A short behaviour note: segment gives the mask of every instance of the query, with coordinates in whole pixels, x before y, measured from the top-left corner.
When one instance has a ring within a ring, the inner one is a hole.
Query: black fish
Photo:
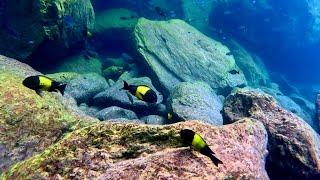
[[[151,103],[156,103],[157,101],[157,96],[155,92],[149,87],[145,85],[137,85],[139,86],[133,85],[129,85],[125,80],[124,83],[124,87],[121,89],[127,90],[133,95],[139,99],[146,102]]]
[[[184,129],[180,131],[180,135],[182,139],[184,144],[190,146],[201,153],[202,154],[210,158],[215,165],[216,166],[220,165],[218,164],[223,164],[223,162],[213,155],[215,154],[209,147],[203,138],[199,135],[193,131],[188,129]]]
[[[39,76],[30,76],[23,80],[23,85],[33,90],[35,90],[38,95],[42,96],[42,91],[50,91],[48,92],[58,91],[63,95],[67,84],[62,84],[47,77],[42,75],[37,75]]]

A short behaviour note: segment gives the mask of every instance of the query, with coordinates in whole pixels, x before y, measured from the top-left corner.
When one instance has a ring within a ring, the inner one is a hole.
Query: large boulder
[[[46,51],[46,53],[42,52],[40,53],[49,58],[53,57],[53,56],[65,54],[66,50],[78,45],[78,44],[86,39],[87,31],[93,30],[94,20],[94,11],[92,6],[90,0],[25,0],[21,1],[3,0],[1,3],[3,13],[0,14],[0,39],[2,43],[0,43],[0,53],[21,60],[25,60],[39,50]]]
[[[103,77],[99,75],[94,73],[89,73],[91,74],[84,74],[80,76],[75,78],[68,83],[64,92],[69,94],[77,100],[78,104],[85,103],[90,104],[93,97],[97,94],[103,91],[109,87],[108,83],[106,81]]]
[[[37,178],[38,179],[57,178],[66,179],[85,179],[89,178],[98,179],[183,179],[256,179],[266,180],[269,179],[264,167],[266,154],[267,134],[261,122],[246,119],[240,123],[236,123],[218,128],[196,121],[190,121],[169,126],[150,126],[134,124],[112,123],[102,123],[84,128],[73,132],[42,153],[16,165],[4,173],[1,177],[4,179],[18,179],[22,178],[31,179]],[[178,132],[183,128],[190,128],[202,135],[216,155],[223,163],[216,167],[209,158],[183,145]]]
[[[115,119],[123,118],[125,119],[134,120],[138,119],[137,115],[132,111],[118,107],[114,106],[113,106],[106,108],[100,111],[95,114],[95,117],[102,121],[110,120]]]
[[[225,104],[224,111],[226,119],[230,124],[242,118],[247,117],[253,118],[263,123],[267,130],[269,136],[268,147],[270,154],[267,159],[267,167],[268,173],[272,179],[320,179],[320,136],[304,121],[292,113],[280,107],[272,97],[263,93],[259,93],[255,91],[243,90],[239,90],[227,97]]]
[[[233,56],[229,56],[230,50],[219,42],[207,37],[191,26],[181,20],[159,21],[151,21],[144,18],[140,18],[134,30],[134,38],[137,48],[142,60],[147,67],[146,68],[162,87],[162,91],[169,92],[180,82],[187,81],[203,81],[207,83],[215,90],[222,94],[228,94],[232,88],[239,86],[246,86],[246,81],[244,75],[239,69],[236,64]]]
[[[40,74],[27,65],[12,59],[10,59],[0,56],[0,133],[0,173],[11,165],[19,161],[26,159],[43,150],[58,140],[63,137],[64,133],[95,123],[96,121],[88,117],[73,111],[73,107],[67,105],[69,101],[65,99],[62,103],[63,96],[53,93],[45,93],[43,97],[41,97],[32,90],[25,87],[22,84],[23,79],[27,76]]]
[[[137,114],[142,115],[147,115],[155,113],[157,114],[161,114],[166,110],[162,110],[163,108],[161,104],[163,100],[161,93],[157,91],[157,90],[153,85],[150,78],[146,77],[139,77],[141,78],[137,78],[127,79],[128,84],[135,85],[146,85],[148,86],[155,91],[158,97],[158,100],[156,104],[151,104],[140,100],[134,96],[129,93],[129,92],[122,89],[124,85],[124,81],[120,80],[115,83],[109,88],[102,92],[96,95],[93,99],[94,105],[99,107],[103,107],[103,108],[111,106],[117,106],[123,108],[132,110],[136,112]]]
[[[220,112],[223,107],[222,103],[219,98],[214,92],[208,84],[200,82],[184,82],[177,85],[172,92],[169,99],[169,104],[171,112],[173,113],[178,120],[183,120],[185,121],[195,119],[201,120],[208,123],[216,125],[223,125],[223,120],[222,115]]]

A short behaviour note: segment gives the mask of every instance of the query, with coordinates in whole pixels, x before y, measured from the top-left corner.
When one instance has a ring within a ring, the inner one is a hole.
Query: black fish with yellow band
[[[53,80],[50,78],[42,75],[39,75],[35,76],[30,76],[23,80],[23,85],[33,90],[35,90],[38,95],[42,96],[42,91],[48,91],[50,92],[57,91],[61,93],[63,96],[66,86],[66,84],[63,84]]]
[[[223,164],[223,162],[216,157],[215,158],[214,153],[209,147],[203,138],[199,135],[193,131],[189,129],[184,129],[180,131],[180,135],[182,139],[184,144],[190,146],[194,149],[198,151],[202,154],[210,158],[215,165],[216,166],[218,166],[218,164]]]
[[[157,96],[155,91],[154,91],[149,87],[145,85],[129,85],[125,80],[124,83],[124,87],[122,89],[129,91],[129,92],[140,100],[144,101],[148,103],[156,103],[157,101]]]

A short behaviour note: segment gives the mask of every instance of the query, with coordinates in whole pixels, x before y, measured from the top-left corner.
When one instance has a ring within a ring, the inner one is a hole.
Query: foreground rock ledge
[[[245,90],[239,90],[229,96],[226,100],[224,109],[225,117],[232,123],[245,117],[248,117],[256,119],[262,122],[265,126],[269,136],[268,147],[270,154],[267,160],[267,167],[269,175],[272,179],[320,179],[320,136],[307,123],[292,113],[280,107],[271,96],[253,91]]]
[[[224,126],[218,128],[196,121],[192,121],[166,126],[151,126],[134,124],[106,123],[100,123],[77,130],[69,134],[63,139],[43,152],[23,162],[17,164],[3,174],[1,178],[6,179],[14,179],[25,178],[29,179],[56,178],[77,178],[81,179],[85,178],[116,179],[164,179],[168,178],[173,179],[188,179],[193,178],[206,179],[210,178],[219,179],[269,179],[264,167],[266,154],[267,135],[264,126],[260,122],[246,119],[240,122]],[[210,159],[186,147],[182,147],[181,140],[178,133],[181,128],[190,128],[201,134],[205,138],[212,149],[216,154],[224,163],[218,167],[214,166]]]

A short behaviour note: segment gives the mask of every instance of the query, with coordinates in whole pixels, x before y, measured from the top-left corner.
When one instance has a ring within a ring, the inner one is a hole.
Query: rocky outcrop
[[[92,98],[98,93],[103,91],[109,87],[107,82],[106,81],[103,77],[99,75],[94,73],[89,73],[91,74],[84,74],[79,76],[75,78],[69,82],[68,83],[64,92],[70,94],[71,96],[75,98],[78,104],[85,103],[92,103]]]
[[[190,179],[194,178],[203,179],[212,179],[210,178],[223,179],[227,178],[234,179],[269,179],[264,167],[266,152],[267,135],[263,125],[259,122],[246,119],[238,123],[217,128],[197,121],[192,121],[176,124],[169,126],[147,126],[135,124],[109,123],[102,123],[84,128],[73,132],[57,143],[49,148],[44,152],[14,166],[2,175],[3,179],[36,178],[78,178],[82,179],[86,178],[109,179],[176,179],[180,178],[185,179]],[[184,147],[178,134],[181,128],[190,128],[202,135],[215,153],[224,163],[216,167],[210,159],[193,150],[188,147]]]
[[[276,179],[320,179],[320,137],[308,124],[298,117],[290,112],[281,108],[271,96],[253,91],[243,90],[239,90],[227,97],[224,109],[225,116],[230,123],[234,122],[244,117],[250,117],[262,122],[265,126],[269,135],[268,148],[270,154],[267,159],[267,169],[270,177]]]
[[[42,56],[46,54],[48,58],[58,55],[64,54],[71,47],[76,46],[86,38],[87,32],[93,29],[94,19],[94,12],[90,0],[57,0],[53,1],[41,0],[15,1],[7,0],[4,18],[1,24],[0,33],[0,39],[2,43],[0,45],[0,53],[21,60],[25,60],[40,49]],[[47,54],[43,52],[45,50]]]
[[[215,90],[222,94],[228,94],[232,88],[246,85],[246,81],[244,76],[237,66],[233,57],[227,55],[231,51],[219,42],[211,39],[202,34],[194,28],[183,21],[179,20],[161,21],[152,21],[142,18],[140,18],[136,26],[134,32],[134,39],[139,53],[150,74],[154,77],[162,87],[162,91],[169,92],[180,82],[187,81],[202,81],[207,83]]]
[[[23,79],[27,76],[40,74],[25,64],[21,63],[17,61],[0,56],[0,133],[0,173],[11,165],[30,157],[37,153],[42,151],[63,137],[64,133],[95,123],[96,121],[88,117],[81,114],[74,113],[71,100],[71,102],[57,93],[45,93],[43,97],[41,97],[32,90],[25,87],[22,84]],[[68,104],[71,106],[66,106]]]
[[[173,90],[170,96],[168,105],[169,103],[170,110],[175,116],[178,120],[182,120],[184,121],[192,119],[196,119],[201,120],[208,123],[216,125],[223,125],[223,119],[221,113],[222,107],[223,107],[222,103],[217,95],[213,91],[208,84],[200,82],[185,82],[177,85]]]

